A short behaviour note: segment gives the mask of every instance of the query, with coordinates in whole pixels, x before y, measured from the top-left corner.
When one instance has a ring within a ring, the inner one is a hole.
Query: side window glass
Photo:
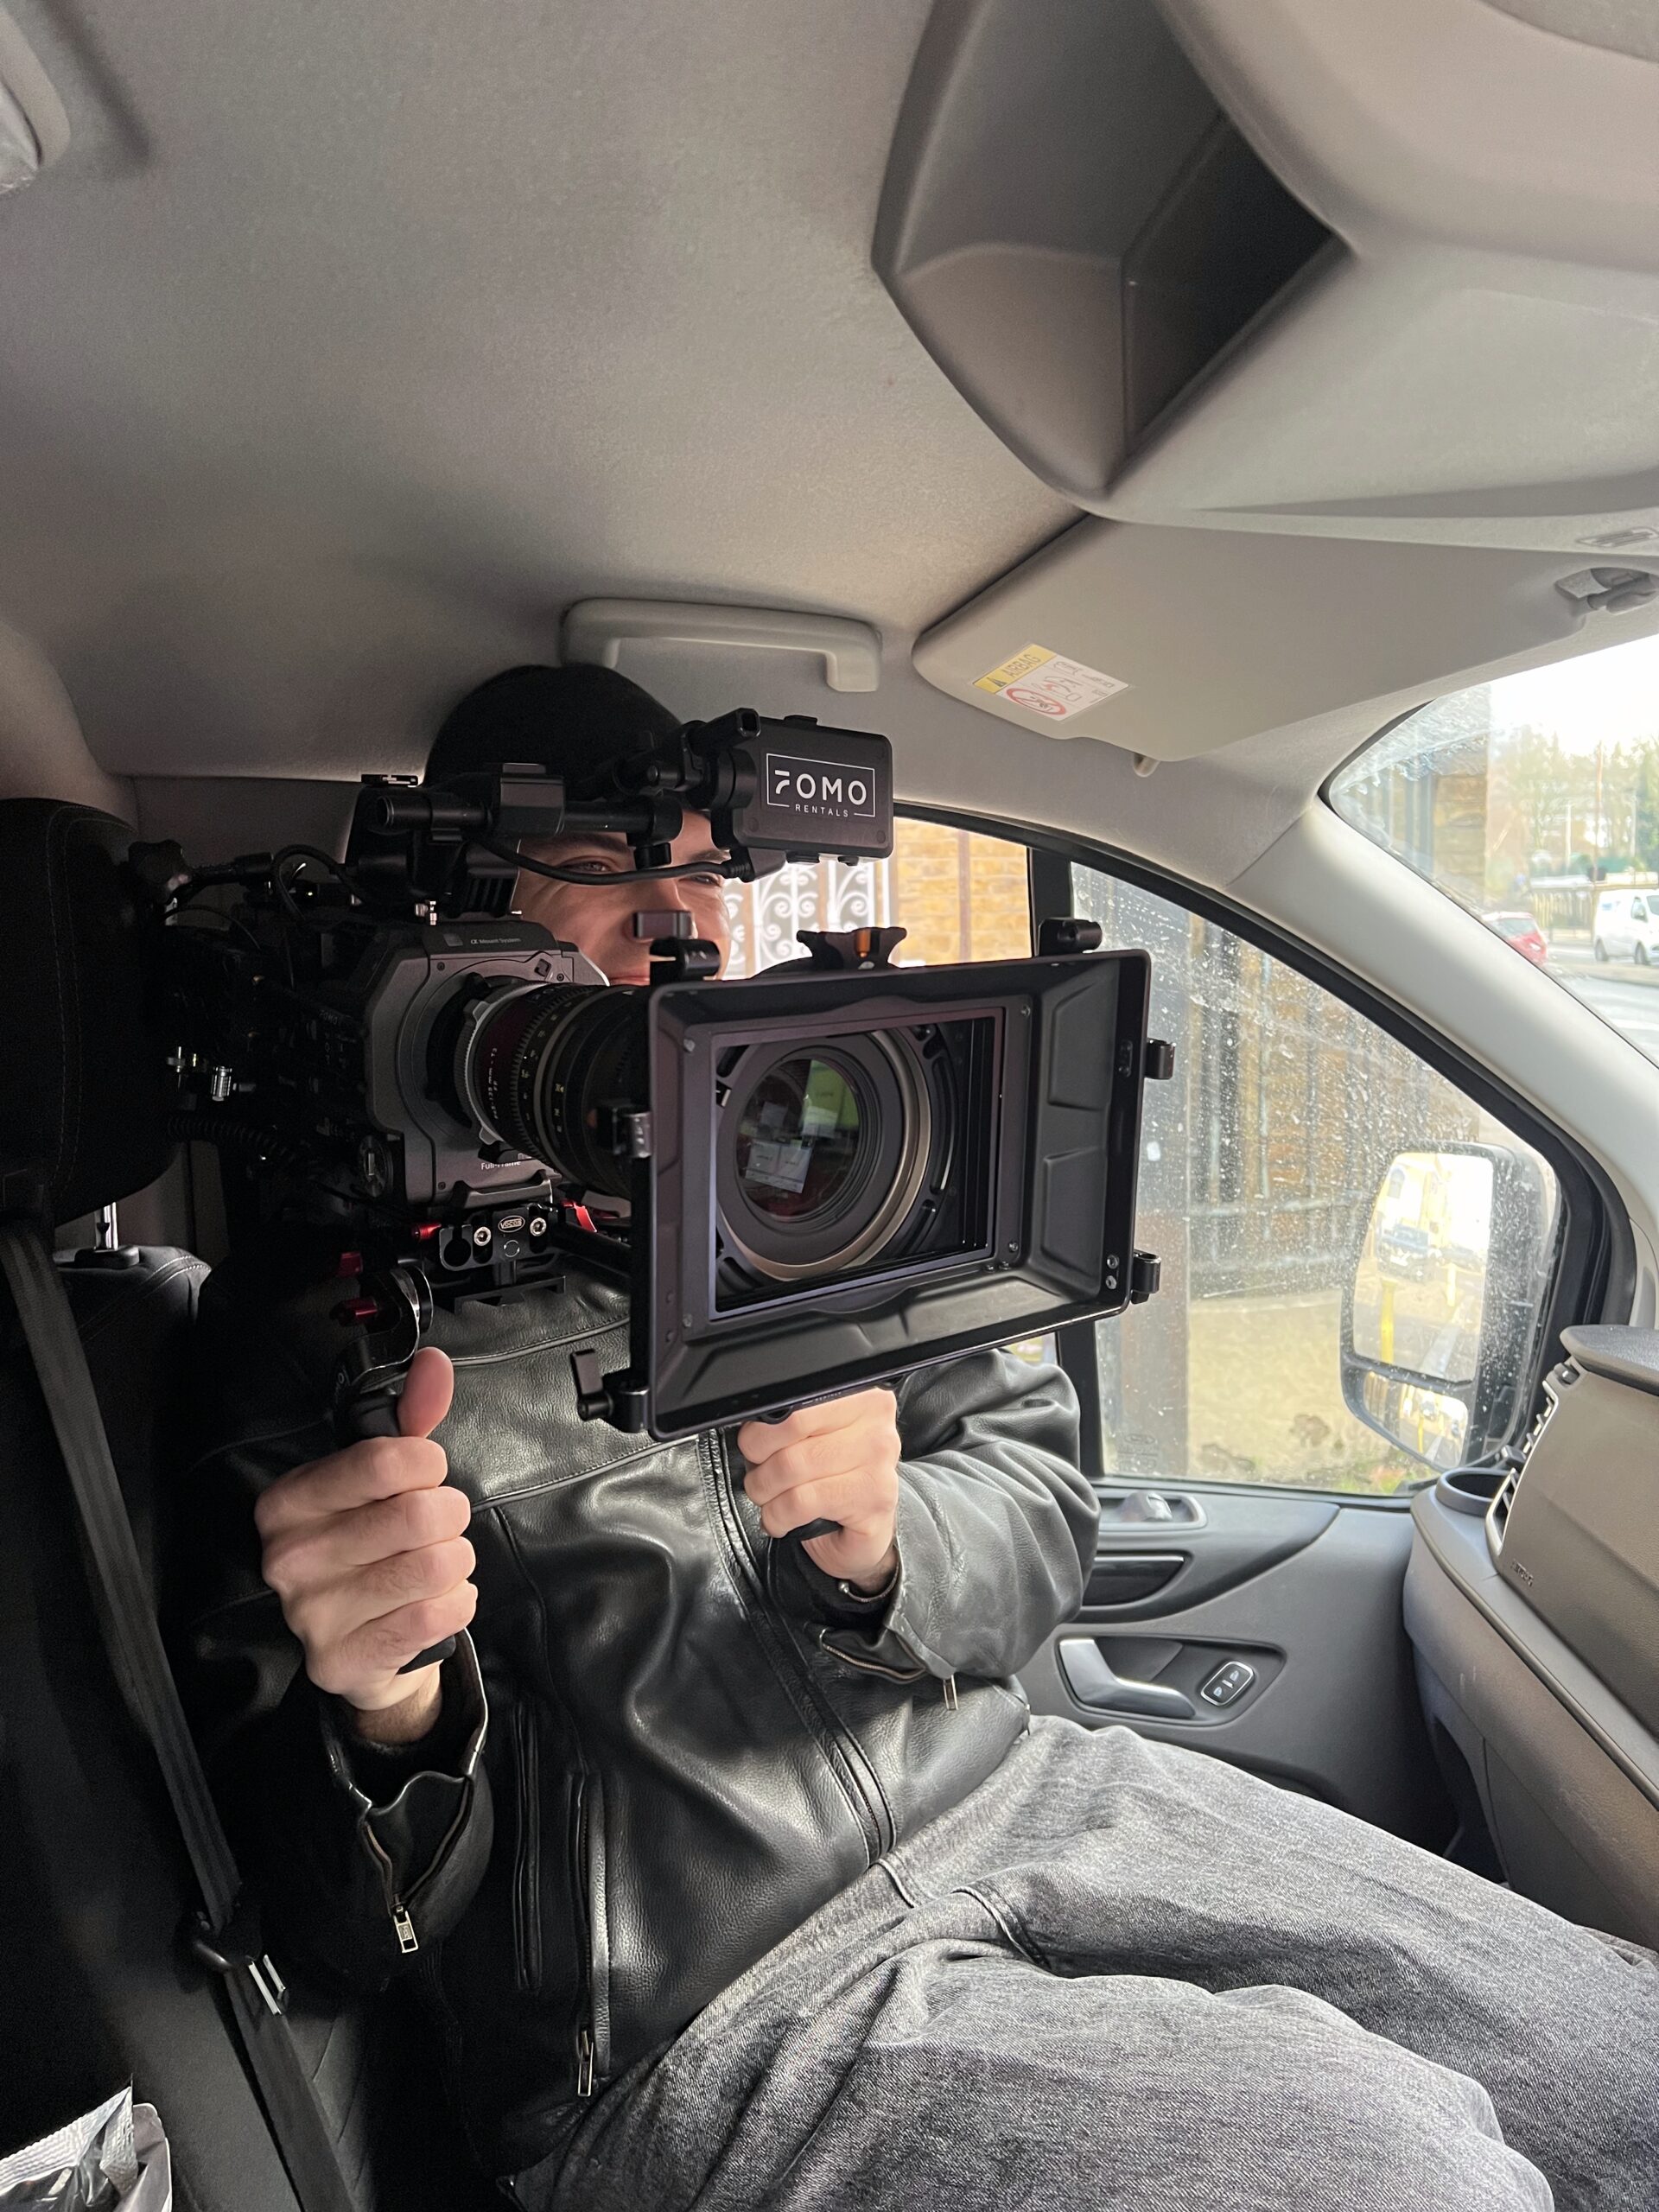
[[[1645,636],[1441,696],[1389,726],[1332,779],[1329,802],[1340,818],[1502,934],[1531,965],[1575,996],[1649,1060],[1659,1064],[1659,1037],[1649,940],[1659,877],[1659,731],[1653,707],[1659,638]]]
[[[791,865],[753,883],[727,886],[733,940],[726,974],[739,978],[801,956],[797,931],[899,925],[907,932],[896,954],[897,963],[936,965],[966,961],[1026,957],[1032,952],[1028,854],[1024,845],[982,834],[901,816],[895,823],[894,852],[889,860],[847,867],[834,860]]]
[[[1096,1330],[1104,1467],[1123,1476],[1272,1483],[1355,1492],[1389,1493],[1465,1456],[1474,1426],[1505,1420],[1504,1364],[1511,1398],[1530,1358],[1553,1262],[1560,1204],[1548,1163],[1403,1046],[1320,987],[1226,929],[1097,869],[1073,868],[1073,910],[1102,922],[1107,944],[1145,945],[1154,962],[1152,1031],[1176,1046],[1175,1079],[1147,1089],[1137,1239],[1163,1261],[1159,1295]],[[1494,1258],[1494,1178],[1502,1216],[1513,1190],[1529,1221],[1523,1281]]]

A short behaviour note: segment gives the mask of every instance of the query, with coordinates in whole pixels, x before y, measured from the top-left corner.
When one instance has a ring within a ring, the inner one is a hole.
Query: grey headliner
[[[1567,39],[1649,60],[1659,60],[1659,22],[1649,0],[1487,0],[1487,3],[1535,26]]]
[[[869,268],[870,239],[892,130],[930,0],[501,0],[460,10],[440,0],[10,1],[71,115],[70,149],[35,186],[0,201],[0,790],[54,790],[132,810],[151,834],[185,834],[200,851],[288,834],[336,809],[339,794],[294,782],[416,766],[438,714],[466,684],[515,658],[554,656],[563,607],[591,595],[727,600],[847,613],[880,626],[884,677],[874,698],[840,699],[792,658],[647,648],[623,661],[686,715],[744,702],[885,728],[895,738],[899,789],[911,798],[1084,831],[1205,883],[1232,883],[1298,819],[1329,769],[1382,721],[1440,687],[1433,681],[1139,777],[1117,747],[1020,730],[932,689],[911,665],[912,639],[1073,519],[982,425],[909,333]],[[1255,660],[1296,651],[1300,605],[1287,586],[1281,621],[1239,641]],[[1659,624],[1659,608],[1620,620],[1619,635]]]
[[[14,0],[13,10],[71,111],[70,151],[35,186],[0,204],[0,467],[7,489],[0,609],[56,664],[101,765],[119,772],[344,773],[408,764],[432,716],[463,683],[516,656],[553,653],[563,606],[593,593],[756,601],[857,613],[907,637],[1066,520],[1068,511],[1001,448],[916,346],[868,268],[868,243],[887,145],[927,0],[603,1],[280,0],[211,8],[200,0]]]

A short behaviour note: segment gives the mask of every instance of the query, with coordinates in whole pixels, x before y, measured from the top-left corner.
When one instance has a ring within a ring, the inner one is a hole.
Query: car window
[[[1330,801],[1343,818],[1488,923],[1524,909],[1538,925],[1542,950],[1503,931],[1533,964],[1576,995],[1650,1058],[1659,1063],[1659,961],[1648,931],[1649,893],[1659,887],[1659,639],[1651,637],[1499,680],[1435,701],[1385,731],[1332,781]]]
[[[1072,868],[1072,909],[1102,922],[1107,943],[1145,945],[1154,963],[1152,1031],[1176,1046],[1175,1079],[1147,1086],[1136,1238],[1163,1262],[1160,1293],[1096,1332],[1104,1469],[1124,1476],[1284,1484],[1355,1492],[1388,1493],[1461,1456],[1467,1424],[1444,1389],[1377,1376],[1392,1443],[1349,1408],[1342,1376],[1344,1301],[1356,1341],[1389,1370],[1458,1371],[1480,1328],[1485,1286],[1477,1234],[1480,1200],[1471,1154],[1515,1162],[1540,1200],[1540,1243],[1531,1278],[1518,1288],[1526,1324],[1505,1353],[1512,1395],[1529,1366],[1560,1218],[1556,1178],[1539,1155],[1415,1054],[1319,985],[1215,922],[1091,866]]]
[[[907,932],[894,957],[898,964],[941,964],[962,961],[1026,957],[1032,952],[1028,850],[1020,843],[913,817],[899,817],[895,823],[892,858],[847,867],[835,859],[790,865],[751,884],[728,883],[726,894],[733,933],[726,974],[739,977],[801,956],[797,931],[898,924]]]

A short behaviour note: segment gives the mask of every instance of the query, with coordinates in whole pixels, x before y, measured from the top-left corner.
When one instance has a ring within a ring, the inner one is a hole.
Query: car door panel
[[[1414,1503],[1415,1544],[1405,1586],[1405,1623],[1416,1652],[1421,1688],[1442,1758],[1455,1757],[1467,1773],[1508,1877],[1518,1890],[1578,1919],[1651,1946],[1659,1945],[1659,1740],[1494,1566],[1482,1520],[1450,1510],[1433,1491]]]
[[[1255,1494],[1220,1490],[1166,1491],[1199,1501],[1205,1524],[1161,1534],[1156,1550],[1188,1553],[1188,1564],[1157,1594],[1123,1605],[1087,1605],[1050,1638],[1020,1675],[1034,1709],[1094,1726],[1123,1724],[1157,1739],[1217,1755],[1435,1848],[1452,1829],[1451,1808],[1438,1779],[1418,1699],[1402,1616],[1402,1586],[1412,1541],[1407,1511],[1266,1490]],[[1250,1679],[1223,1704],[1205,1696],[1205,1687],[1234,1665],[1249,1669]],[[1131,1541],[1127,1531],[1108,1529],[1102,1551],[1122,1555]],[[1110,1485],[1102,1492],[1109,1508],[1125,1493]]]
[[[1090,1590],[1116,1567],[1145,1558],[1175,1559],[1179,1570],[1143,1598],[1129,1596],[1119,1586],[1116,1601],[1103,1605],[1085,1595],[1084,1614],[1121,1621],[1154,1618],[1175,1607],[1189,1609],[1255,1577],[1318,1538],[1339,1510],[1334,1500],[1281,1492],[1272,1497],[1220,1491],[1199,1492],[1185,1486],[1157,1485],[1127,1491],[1102,1486],[1103,1512]],[[1171,1517],[1139,1517],[1137,1501],[1165,1500],[1172,1509]]]

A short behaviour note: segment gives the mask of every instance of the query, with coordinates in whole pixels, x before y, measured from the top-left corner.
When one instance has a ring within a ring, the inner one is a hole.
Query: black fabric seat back
[[[127,1713],[97,1630],[73,1508],[15,1313],[0,1288],[0,2141],[15,2147],[92,2106],[127,2079],[161,2112],[175,2149],[181,2202],[213,2212],[291,2212],[295,2203],[210,1978],[187,1971],[175,1937],[194,1889],[157,1769]],[[69,1282],[118,1465],[142,1537],[154,1528],[150,1476],[158,1387],[190,1322],[201,1267],[182,1252],[149,1252],[122,1271],[70,1272]]]
[[[71,1498],[16,1317],[0,1283],[0,2149],[14,2148],[60,2126],[127,2082],[162,2114],[173,2149],[178,2203],[188,2212],[296,2212],[296,2202],[245,2072],[219,1979],[190,1966],[178,1932],[196,1900],[193,1878],[155,1762],[128,1714],[98,1631]],[[500,2201],[468,2165],[446,2109],[426,2029],[396,2000],[344,2010],[293,1991],[293,2021],[357,2203],[366,2212],[465,2212]],[[187,1348],[203,1264],[180,1250],[143,1250],[127,1266],[72,1265],[64,1270],[139,1547],[158,1578],[166,1570],[166,1414],[174,1374]]]
[[[146,931],[122,870],[134,833],[119,821],[89,808],[56,801],[19,799],[0,802],[0,942],[6,945],[6,989],[0,1005],[0,1201],[11,1211],[27,1205],[30,1179],[43,1185],[38,1204],[44,1222],[64,1223],[131,1194],[160,1176],[170,1157],[162,1044],[147,1020],[143,955]]]
[[[10,1294],[0,1278],[0,2152],[54,2130],[128,2082],[160,2112],[173,2149],[176,2202],[188,2212],[298,2212],[294,2195],[248,2075],[220,1980],[191,1963],[179,1930],[200,1900],[176,1821],[149,1742],[128,1710],[99,1633],[70,1487]],[[61,1222],[124,1198],[160,1174],[168,1158],[162,1045],[145,1022],[141,925],[121,873],[131,830],[92,810],[52,801],[0,801],[0,922],[9,950],[7,994],[0,1003],[0,1208]],[[436,2083],[429,2040],[389,2005],[339,2012],[296,1994],[294,2031],[356,2203],[365,2212],[456,2212],[499,2199],[466,2165]],[[62,1271],[155,1605],[166,1585],[171,1400],[206,1268],[188,1253],[160,1249],[85,1256]]]

